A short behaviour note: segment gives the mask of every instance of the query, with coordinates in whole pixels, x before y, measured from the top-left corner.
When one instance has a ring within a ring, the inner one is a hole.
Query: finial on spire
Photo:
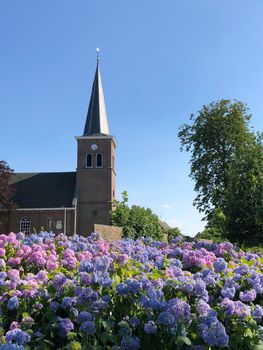
[[[97,54],[97,63],[99,63],[99,59],[100,59],[99,55],[100,49],[98,48],[96,48]]]

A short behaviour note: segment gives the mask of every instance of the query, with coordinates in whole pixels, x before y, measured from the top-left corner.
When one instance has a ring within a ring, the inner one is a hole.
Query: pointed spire
[[[93,83],[91,96],[85,125],[83,136],[96,135],[109,135],[109,129],[107,116],[105,104],[103,91],[100,73],[99,66],[99,49],[97,49],[97,65],[94,79]]]

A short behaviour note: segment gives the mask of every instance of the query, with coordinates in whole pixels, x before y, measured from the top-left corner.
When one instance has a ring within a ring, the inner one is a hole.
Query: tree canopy
[[[119,226],[123,228],[123,236],[135,239],[141,237],[151,237],[155,239],[160,239],[162,236],[162,232],[161,227],[159,223],[159,219],[157,215],[153,213],[151,209],[142,207],[136,205],[128,206],[128,195],[126,191],[122,192],[122,201],[115,201],[115,207],[111,214],[111,224],[115,226]]]
[[[13,171],[9,166],[4,160],[1,160],[0,163],[0,209],[9,209],[14,206],[11,199],[14,193],[14,188],[9,184]]]
[[[200,110],[197,116],[191,115],[191,125],[185,124],[181,126],[179,133],[182,148],[191,153],[191,169],[190,176],[194,181],[197,194],[194,204],[205,216],[208,221],[208,226],[218,227],[226,236],[235,240],[244,239],[247,234],[260,236],[262,229],[260,222],[262,208],[263,162],[262,164],[263,151],[261,139],[261,135],[257,135],[249,125],[251,116],[246,105],[241,102],[222,99],[205,106]]]

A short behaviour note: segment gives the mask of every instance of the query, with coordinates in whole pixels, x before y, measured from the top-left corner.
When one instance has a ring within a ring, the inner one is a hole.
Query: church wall
[[[23,217],[29,217],[31,220],[31,233],[37,233],[43,230],[48,231],[52,231],[57,234],[64,231],[64,210],[31,210],[26,209],[24,210],[12,210],[10,214],[5,216],[5,225],[0,225],[0,233],[19,232],[20,230],[20,219]],[[74,210],[66,210],[66,220],[67,234],[70,235],[74,233]],[[2,221],[3,216],[0,212],[0,221]]]
[[[80,207],[79,205],[78,212],[79,219],[78,222],[78,229],[77,233],[85,235],[89,234],[94,231],[94,224],[100,224],[109,225],[110,223],[110,215],[109,213],[112,207],[111,203],[82,203]]]
[[[98,138],[89,137],[87,138],[78,138],[78,156],[77,179],[78,197],[78,221],[77,230],[79,233],[86,234],[93,232],[93,224],[99,224],[110,225],[110,211],[112,208],[112,202],[115,196],[115,172],[113,169],[113,163],[115,163],[115,143],[113,137],[104,137]],[[96,154],[99,153],[103,155],[103,166],[100,168],[96,168]],[[93,160],[93,165],[90,169],[86,167],[86,154],[92,154]],[[91,144],[96,144],[98,148],[94,152],[91,148]]]

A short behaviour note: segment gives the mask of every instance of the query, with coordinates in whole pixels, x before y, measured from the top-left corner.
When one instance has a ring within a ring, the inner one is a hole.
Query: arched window
[[[96,159],[96,167],[102,167],[103,166],[102,159],[102,154],[97,154]]]
[[[87,154],[86,157],[86,166],[87,168],[91,168],[92,166],[92,154]]]
[[[31,221],[30,217],[22,217],[20,220],[20,232],[22,232],[26,234],[30,234],[31,225]]]

